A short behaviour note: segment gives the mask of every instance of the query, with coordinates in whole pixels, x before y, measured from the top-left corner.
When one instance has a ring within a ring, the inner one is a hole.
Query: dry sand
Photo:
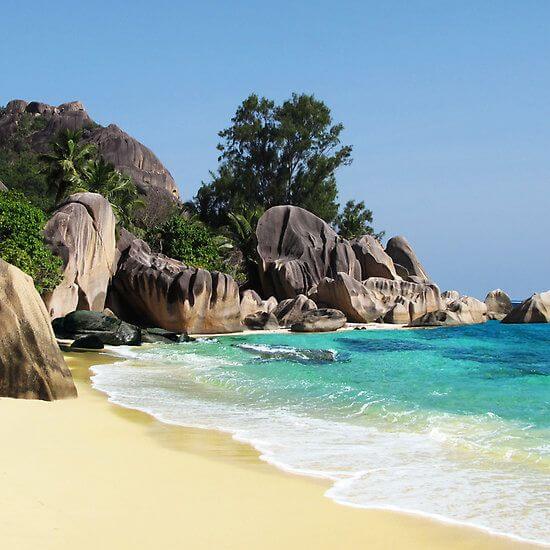
[[[516,542],[488,535],[482,532],[398,513],[355,509],[338,505],[322,495],[328,486],[321,481],[285,474],[262,462],[253,448],[233,441],[227,434],[163,425],[145,414],[110,405],[105,396],[90,387],[87,365],[111,360],[105,356],[89,353],[67,356],[75,377],[79,393],[79,399],[52,403],[6,399],[0,399],[0,548],[8,550],[163,549],[360,549],[510,549],[522,546]]]

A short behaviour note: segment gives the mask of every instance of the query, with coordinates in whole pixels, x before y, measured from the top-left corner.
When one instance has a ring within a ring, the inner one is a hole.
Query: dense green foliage
[[[218,133],[222,140],[218,147],[220,164],[210,183],[203,183],[193,202],[193,207],[202,220],[215,226],[226,224],[229,212],[244,213],[252,211],[258,207],[268,208],[275,205],[288,204],[300,206],[330,222],[334,220],[338,211],[335,173],[338,168],[351,162],[351,147],[340,145],[341,124],[333,124],[329,108],[313,96],[293,94],[291,98],[279,105],[268,99],[252,94],[241,104],[232,120],[232,126]]]
[[[366,208],[363,201],[357,203],[351,199],[346,204],[341,213],[337,216],[336,223],[340,236],[349,239],[359,237],[366,234],[375,236],[379,241],[384,237],[384,232],[375,233],[372,226],[373,218],[372,211]]]
[[[48,193],[48,187],[45,174],[43,173],[44,165],[40,159],[40,155],[33,151],[31,147],[31,135],[43,129],[46,123],[43,118],[24,113],[13,133],[0,147],[0,179],[11,189],[17,189],[23,192],[33,204],[44,209],[48,208],[52,203]]]
[[[147,239],[152,245],[156,249],[170,257],[182,261],[187,266],[219,271],[224,271],[224,253],[229,244],[225,238],[212,232],[201,222],[195,218],[187,219],[179,215],[175,215],[158,227],[148,232]]]
[[[5,192],[0,192],[0,257],[24,271],[34,279],[35,286],[40,293],[53,289],[61,280],[62,259],[54,256],[44,243],[42,233],[45,223],[44,213],[28,201],[22,193],[12,190]]]
[[[82,184],[82,175],[89,162],[93,161],[97,154],[96,148],[91,144],[82,143],[82,130],[74,131],[67,129],[59,133],[58,139],[51,143],[51,152],[41,155],[41,159],[46,165],[47,182],[51,193],[55,193],[55,205],[59,204],[62,199],[79,189]]]

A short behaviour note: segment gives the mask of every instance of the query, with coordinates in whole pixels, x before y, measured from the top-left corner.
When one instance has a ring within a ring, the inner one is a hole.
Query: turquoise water
[[[401,331],[391,330],[353,331],[325,334],[261,334],[124,350],[125,359],[115,364],[95,367],[94,385],[109,394],[113,402],[147,411],[166,422],[225,430],[259,448],[264,459],[284,469],[334,480],[327,495],[341,503],[355,506],[399,509],[475,525],[489,530],[531,540],[550,541],[550,325],[502,325],[493,321],[484,325],[429,330]]]

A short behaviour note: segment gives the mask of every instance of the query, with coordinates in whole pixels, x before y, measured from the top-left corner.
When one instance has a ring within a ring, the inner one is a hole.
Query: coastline
[[[52,403],[6,399],[0,399],[1,418],[0,437],[7,443],[0,457],[3,512],[0,522],[0,539],[7,548],[173,548],[185,545],[192,548],[270,548],[315,546],[319,548],[480,548],[495,549],[540,547],[474,529],[392,511],[357,509],[337,504],[323,496],[330,485],[324,481],[284,473],[260,460],[257,451],[224,433],[162,424],[147,414],[109,403],[105,394],[91,388],[88,367],[118,359],[105,353],[65,354],[79,392],[79,399]]]

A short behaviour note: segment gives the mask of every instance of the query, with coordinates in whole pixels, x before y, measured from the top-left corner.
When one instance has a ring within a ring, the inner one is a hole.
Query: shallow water
[[[95,367],[94,386],[108,393],[114,402],[148,412],[165,422],[228,431],[259,449],[264,459],[287,470],[329,478],[334,482],[327,495],[341,503],[364,507],[395,508],[475,525],[492,531],[537,541],[550,541],[550,325],[502,325],[492,321],[484,325],[428,330],[402,331],[350,331],[326,334],[261,334],[124,350],[125,359],[115,364]]]

